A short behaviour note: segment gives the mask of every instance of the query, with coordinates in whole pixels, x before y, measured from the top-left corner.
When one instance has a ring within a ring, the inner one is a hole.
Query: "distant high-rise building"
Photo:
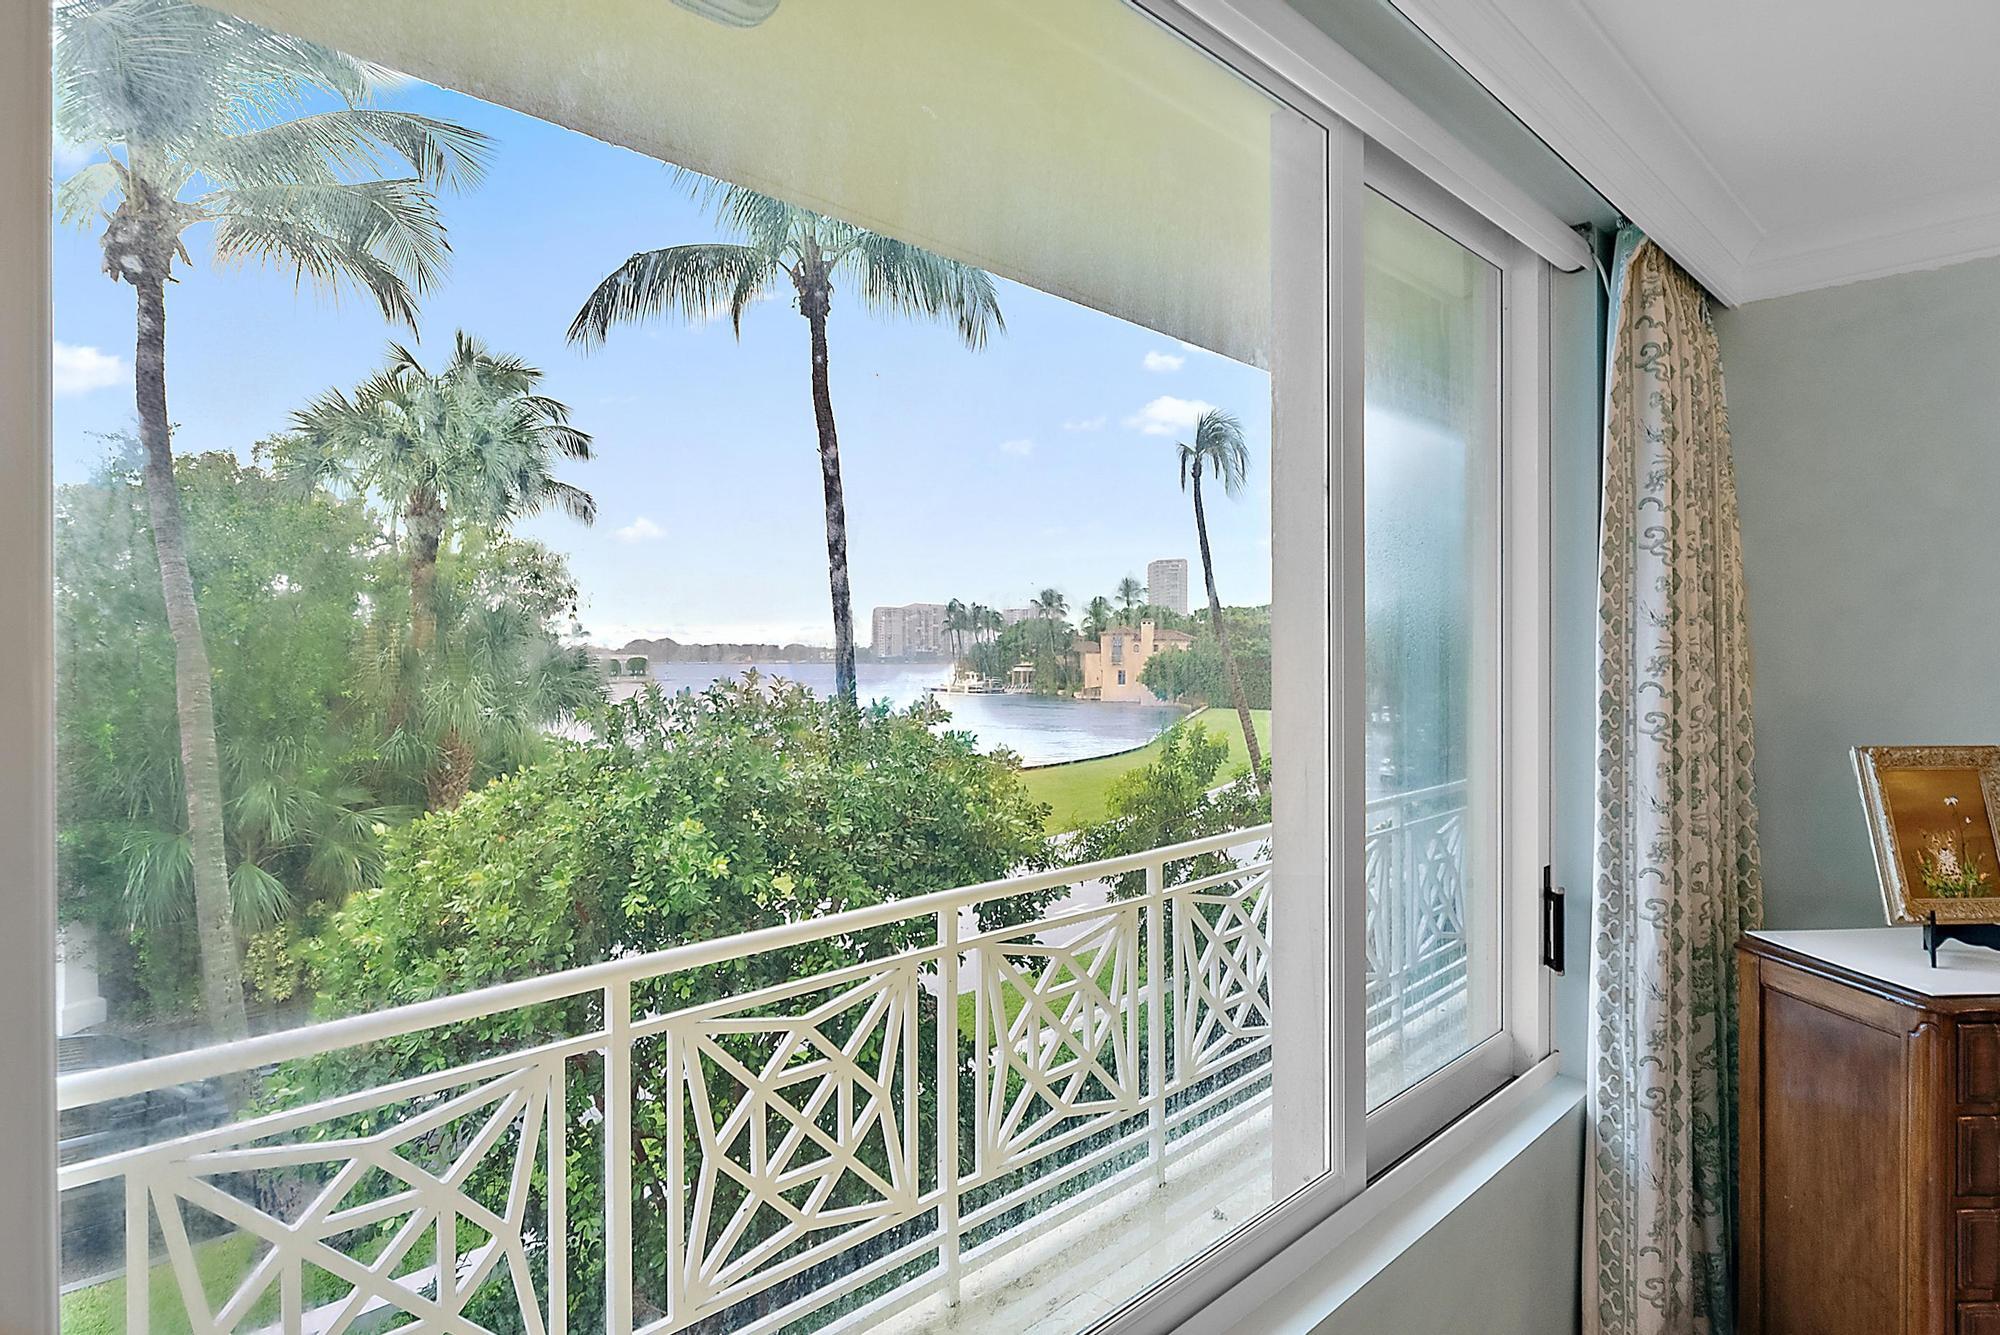
[[[1039,618],[1042,614],[1038,608],[1030,606],[1018,608],[1004,609],[1002,613],[1003,624],[1011,626],[1020,622]]]
[[[1183,558],[1153,560],[1147,564],[1147,602],[1167,609],[1179,615],[1187,615],[1189,611],[1189,561]]]
[[[944,604],[915,603],[901,606],[878,606],[872,610],[871,645],[876,658],[904,658],[939,654],[949,648],[949,639],[945,626],[946,608]]]

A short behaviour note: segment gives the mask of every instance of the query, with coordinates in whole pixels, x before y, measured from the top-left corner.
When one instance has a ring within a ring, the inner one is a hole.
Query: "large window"
[[[1499,269],[1414,214],[1371,191],[1365,211],[1367,713],[1366,884],[1368,995],[1367,1102],[1378,1107],[1461,1057],[1499,1030],[1499,555]]]
[[[555,29],[527,2],[449,13],[380,0],[267,0],[250,20],[187,0],[57,0],[52,9],[53,618],[61,1329],[618,1331],[1079,1330],[1113,1317],[1137,1327],[1365,1188],[1371,1176],[1547,1052],[1523,920],[1541,805],[1517,797],[1541,728],[1532,597],[1543,557],[1515,490],[1537,430],[1539,258],[1387,159],[1350,123],[1177,7],[1074,0],[581,4]]]

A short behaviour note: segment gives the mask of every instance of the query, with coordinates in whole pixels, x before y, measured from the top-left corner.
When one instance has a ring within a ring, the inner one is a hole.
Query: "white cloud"
[[[616,530],[616,536],[625,543],[659,540],[665,536],[665,530],[644,515],[638,517],[631,523]]]
[[[56,135],[52,140],[51,163],[53,173],[59,177],[67,177],[99,157],[97,151],[89,146],[69,142]]]
[[[53,390],[57,396],[79,395],[120,384],[128,378],[129,371],[122,359],[91,346],[67,344],[57,340],[53,346]]]
[[[1149,350],[1142,359],[1142,365],[1146,371],[1158,374],[1170,373],[1178,370],[1185,364],[1186,356],[1169,353]]]
[[[1066,419],[1061,425],[1063,430],[1073,432],[1098,431],[1106,426],[1108,419],[1106,414],[1099,414],[1091,417]]]
[[[1030,438],[1016,438],[1001,442],[999,448],[1003,453],[1017,457],[1025,457],[1032,454],[1035,448],[1035,442]]]
[[[1173,396],[1159,396],[1150,401],[1136,413],[1124,419],[1124,425],[1148,435],[1172,435],[1179,431],[1192,430],[1198,419],[1216,406],[1205,401],[1186,399]]]

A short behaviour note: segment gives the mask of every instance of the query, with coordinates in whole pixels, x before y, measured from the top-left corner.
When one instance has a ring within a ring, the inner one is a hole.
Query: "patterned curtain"
[[[1653,243],[1627,228],[1616,251],[1608,358],[1601,525],[1598,649],[1600,679],[1589,1070],[1591,1135],[1584,1277],[1584,1335],[1726,1335],[1734,1329],[1736,995],[1733,950],[1740,933],[1761,923],[1761,891],[1752,774],[1751,694],[1740,535],[1720,359],[1704,291]]]

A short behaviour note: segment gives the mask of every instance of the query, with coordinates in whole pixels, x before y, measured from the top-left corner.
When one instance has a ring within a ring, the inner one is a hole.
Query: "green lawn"
[[[959,1028],[965,1041],[975,1044],[977,1035],[979,995],[969,990],[962,993],[958,999],[958,1016]],[[1010,987],[1003,993],[1003,1006],[1006,1022],[1010,1027],[1026,1005],[1026,1000],[1018,991]],[[1116,958],[1106,958],[1096,971],[1095,980],[1099,988],[1109,995],[1114,979]],[[1142,989],[1145,982],[1145,975],[1143,969],[1134,991]],[[961,986],[969,985],[970,980],[962,977]]]
[[[1137,750],[1092,760],[1041,767],[1025,771],[1023,777],[1032,796],[1053,808],[1045,826],[1051,834],[1074,829],[1105,816],[1105,799],[1113,782],[1121,775],[1152,762],[1160,749],[1157,741]],[[1248,772],[1248,754],[1234,710],[1210,709],[1191,716],[1190,721],[1206,728],[1229,743],[1230,753],[1222,771],[1225,778]],[[1253,725],[1268,762],[1270,751],[1270,711],[1253,710]]]
[[[211,1306],[219,1309],[263,1255],[267,1246],[259,1239],[240,1232],[232,1232],[194,1245],[195,1264]],[[122,1274],[62,1296],[59,1315],[61,1335],[121,1335],[125,1330],[126,1285]],[[172,1261],[163,1259],[153,1266],[148,1289],[148,1335],[189,1335],[190,1327]],[[333,1275],[307,1267],[303,1295],[308,1308],[346,1297],[352,1286]],[[251,1331],[279,1320],[280,1288],[274,1280],[236,1328]],[[378,1255],[390,1239],[384,1233],[342,1250],[364,1263]],[[400,1275],[429,1263],[432,1254],[426,1241],[415,1248],[396,1269]]]
[[[63,1296],[60,1308],[60,1328],[64,1335],[117,1335],[125,1329],[125,1279],[119,1276]],[[239,1281],[263,1248],[247,1234],[231,1234],[195,1246],[196,1266],[210,1295],[224,1292]],[[150,1335],[186,1335],[190,1328],[171,1263],[163,1260],[154,1266],[148,1292]],[[277,1286],[251,1311],[242,1328],[248,1329],[277,1319]]]

